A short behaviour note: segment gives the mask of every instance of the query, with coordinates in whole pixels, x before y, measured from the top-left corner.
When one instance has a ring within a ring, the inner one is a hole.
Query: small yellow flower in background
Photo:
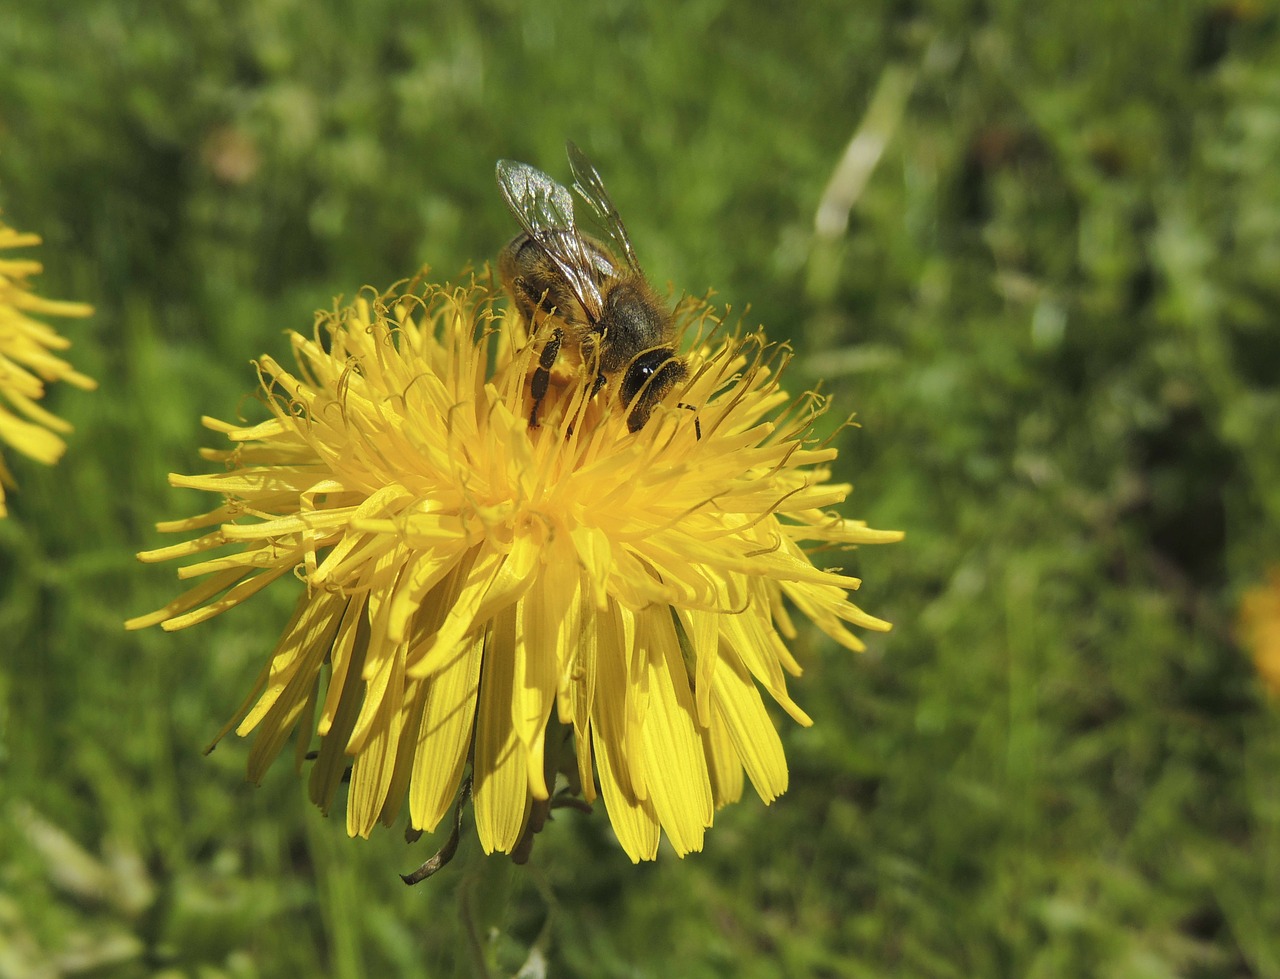
[[[1251,654],[1258,674],[1271,696],[1280,698],[1280,566],[1271,570],[1267,584],[1256,586],[1245,593],[1240,605],[1239,626],[1242,641]]]
[[[847,625],[882,631],[890,627],[847,601],[859,579],[814,567],[804,547],[885,543],[902,537],[831,513],[850,488],[827,480],[835,449],[813,444],[808,432],[824,404],[815,394],[792,399],[778,385],[785,353],[756,334],[713,340],[720,323],[700,304],[685,303],[681,322],[700,333],[685,380],[634,434],[612,382],[593,397],[583,368],[554,376],[535,429],[528,427],[535,353],[516,314],[501,311],[489,286],[426,289],[424,295],[368,296],[319,319],[314,339],[293,335],[296,374],[267,358],[258,365],[269,420],[247,427],[205,419],[235,447],[204,453],[227,471],[207,476],[170,476],[172,484],[221,494],[223,505],[203,515],[159,525],[161,532],[209,531],[195,540],[139,555],[144,562],[191,558],[179,576],[204,580],[167,606],[127,624],[178,630],[220,614],[291,572],[307,585],[294,615],[229,730],[255,735],[248,772],[257,781],[295,731],[299,761],[312,753],[311,798],[327,811],[350,765],[346,828],[355,836],[396,820],[406,799],[411,826],[432,831],[470,787],[483,850],[524,854],[551,807],[601,796],[620,844],[633,861],[655,858],[662,830],[680,855],[700,849],[717,808],[740,797],[745,777],[767,804],[787,788],[787,765],[762,690],[802,725],[812,723],[787,692],[786,675],[800,672],[784,640],[795,635],[788,609],[793,607],[850,650],[863,647]]]
[[[82,303],[47,300],[35,294],[27,280],[43,271],[40,263],[31,259],[6,257],[8,250],[39,245],[41,240],[37,235],[20,233],[0,220],[0,443],[49,466],[57,462],[67,447],[61,435],[71,431],[71,425],[36,404],[44,395],[46,382],[61,380],[88,391],[97,384],[51,352],[67,350],[71,342],[33,316],[83,317],[92,314],[92,307]],[[4,491],[15,483],[0,454],[0,518],[7,516]]]

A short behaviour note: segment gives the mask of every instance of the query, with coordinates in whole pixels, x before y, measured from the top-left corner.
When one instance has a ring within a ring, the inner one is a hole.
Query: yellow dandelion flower
[[[1239,615],[1239,631],[1245,646],[1251,652],[1258,675],[1271,696],[1280,698],[1280,566],[1271,570],[1268,583],[1249,589],[1242,598]]]
[[[70,342],[33,316],[83,317],[93,313],[87,304],[43,299],[33,292],[28,280],[42,271],[41,263],[30,259],[4,257],[9,250],[39,245],[41,240],[37,235],[20,233],[0,220],[0,443],[49,466],[57,462],[67,447],[61,435],[71,431],[71,426],[36,403],[44,396],[46,382],[61,380],[88,391],[97,386],[93,380],[78,372],[52,352],[68,349]],[[5,490],[16,485],[0,454],[0,518],[6,517]]]
[[[430,832],[469,788],[483,850],[523,854],[550,810],[577,792],[587,804],[601,795],[620,844],[633,861],[655,858],[661,831],[680,855],[700,849],[716,808],[739,798],[746,777],[767,804],[787,788],[787,765],[762,690],[802,725],[811,721],[787,692],[786,675],[800,672],[784,641],[794,635],[790,606],[849,649],[863,648],[848,626],[890,628],[847,600],[859,579],[813,566],[805,547],[890,542],[902,537],[833,514],[850,487],[828,481],[835,449],[812,444],[809,425],[824,405],[815,395],[792,399],[778,385],[785,353],[754,334],[711,341],[717,321],[687,303],[682,321],[701,332],[685,379],[634,434],[612,383],[593,396],[583,368],[555,375],[535,429],[529,423],[534,352],[516,315],[501,311],[489,286],[425,289],[425,296],[365,297],[318,320],[315,338],[292,337],[298,373],[265,358],[258,365],[270,419],[251,427],[205,420],[236,447],[206,455],[227,464],[225,473],[170,477],[172,484],[221,494],[224,504],[200,516],[159,525],[161,532],[213,529],[192,541],[139,555],[143,561],[194,558],[179,576],[205,580],[167,606],[127,624],[179,630],[225,611],[292,571],[307,590],[233,724],[241,736],[257,730],[248,768],[256,781],[296,729],[300,759],[319,741],[309,785],[315,803],[329,808],[349,766],[347,829],[354,836],[395,821],[406,798],[410,825]]]

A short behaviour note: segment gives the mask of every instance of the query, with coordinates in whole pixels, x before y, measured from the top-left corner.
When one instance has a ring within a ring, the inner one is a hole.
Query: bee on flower
[[[507,164],[505,194],[535,210],[505,254],[502,276],[513,303],[487,282],[363,296],[318,319],[314,336],[292,335],[297,371],[264,357],[258,364],[268,419],[252,426],[205,421],[230,447],[205,453],[226,471],[169,480],[220,497],[212,511],[158,527],[200,536],[140,555],[143,561],[185,560],[180,576],[202,580],[168,605],[127,625],[180,630],[228,610],[287,574],[300,577],[307,588],[231,729],[255,736],[248,772],[257,781],[290,738],[311,758],[310,797],[327,811],[345,783],[347,832],[361,837],[407,813],[411,828],[432,832],[452,810],[454,837],[417,877],[448,860],[468,794],[481,847],[523,859],[553,808],[602,801],[619,844],[633,861],[654,859],[663,832],[678,855],[699,850],[717,809],[739,798],[747,781],[767,804],[787,789],[787,765],[766,697],[803,726],[812,723],[787,689],[800,667],[788,649],[797,612],[847,649],[864,648],[850,627],[883,631],[890,626],[848,600],[859,579],[813,564],[808,550],[892,542],[902,537],[836,514],[851,487],[830,481],[836,450],[810,436],[826,402],[814,394],[791,397],[780,384],[788,354],[758,333],[729,331],[704,302],[684,301],[620,359],[606,297],[639,268],[603,244],[559,242],[559,258],[536,252],[567,192],[530,167]],[[561,289],[557,260],[587,255],[594,271],[571,268],[572,290]],[[593,168],[574,160],[580,184],[599,179]],[[560,233],[577,236],[571,206]],[[611,204],[601,189],[591,192],[607,217]]]

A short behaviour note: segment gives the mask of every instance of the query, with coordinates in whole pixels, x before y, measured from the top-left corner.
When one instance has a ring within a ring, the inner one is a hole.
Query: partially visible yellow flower
[[[592,398],[582,370],[555,375],[536,429],[528,426],[534,353],[518,318],[495,307],[489,288],[477,285],[410,296],[366,298],[319,319],[314,339],[293,335],[297,374],[264,357],[258,368],[270,419],[248,426],[205,420],[236,447],[204,455],[227,466],[219,475],[169,477],[172,484],[220,493],[225,502],[207,514],[159,525],[163,532],[208,530],[195,540],[139,555],[145,561],[192,559],[179,576],[205,580],[162,609],[127,624],[178,630],[217,615],[292,572],[307,590],[230,730],[257,733],[248,768],[256,781],[296,730],[299,760],[319,741],[310,783],[313,801],[328,809],[350,765],[346,828],[354,836],[395,820],[406,798],[413,827],[436,828],[469,776],[479,838],[486,852],[523,852],[550,810],[572,793],[592,802],[600,791],[617,837],[631,860],[653,859],[663,830],[679,855],[700,849],[717,808],[740,797],[745,777],[767,804],[787,788],[787,761],[761,690],[801,725],[812,723],[787,692],[786,675],[800,672],[786,644],[796,609],[850,650],[863,647],[847,625],[882,631],[890,627],[847,601],[859,579],[812,565],[806,546],[828,548],[901,539],[832,513],[850,487],[828,481],[835,448],[813,444],[808,431],[824,404],[815,394],[793,399],[778,386],[785,353],[756,334],[706,339],[718,324],[705,309],[686,307],[682,320],[701,332],[685,381],[635,434],[611,384]]]
[[[1280,566],[1270,570],[1268,583],[1256,586],[1246,592],[1241,601],[1239,620],[1241,638],[1252,655],[1257,673],[1271,696],[1280,698]]]
[[[93,308],[85,304],[43,299],[33,292],[27,280],[43,270],[39,262],[29,259],[4,257],[6,251],[40,244],[38,235],[19,233],[0,220],[0,443],[45,464],[55,464],[66,449],[61,434],[71,431],[71,425],[36,404],[43,397],[46,382],[61,380],[88,391],[97,385],[51,352],[68,349],[70,342],[33,316],[89,316]],[[5,490],[15,484],[0,453],[0,518],[6,517]]]

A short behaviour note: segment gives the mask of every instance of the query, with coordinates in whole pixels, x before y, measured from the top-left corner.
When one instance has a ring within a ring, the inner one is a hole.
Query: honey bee
[[[535,428],[555,363],[563,352],[574,363],[586,364],[597,371],[591,391],[592,397],[615,375],[622,375],[617,391],[631,432],[639,431],[669,390],[687,376],[687,367],[673,347],[673,314],[651,287],[641,269],[626,230],[597,170],[571,140],[566,149],[576,190],[592,210],[609,239],[607,244],[578,231],[571,192],[541,171],[525,163],[499,159],[496,168],[497,181],[505,201],[523,230],[506,245],[498,259],[501,282],[526,321],[533,325],[538,310],[550,328],[531,379],[532,408],[529,423]]]

